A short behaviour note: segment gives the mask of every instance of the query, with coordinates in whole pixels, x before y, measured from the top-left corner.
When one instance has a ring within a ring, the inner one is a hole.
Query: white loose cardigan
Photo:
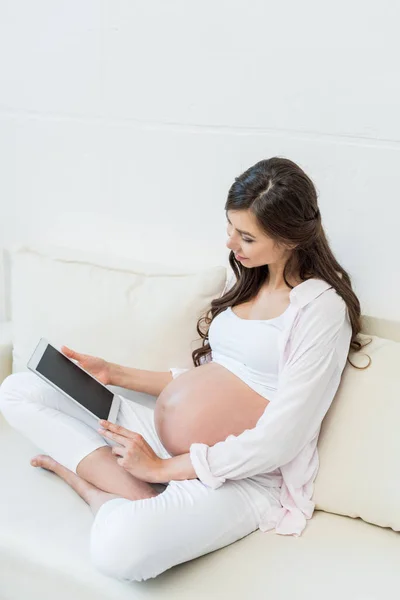
[[[271,508],[262,517],[259,527],[261,531],[275,530],[277,534],[300,535],[313,513],[315,505],[312,501],[314,482],[319,467],[317,443],[322,421],[328,410],[338,389],[348,354],[352,332],[347,307],[344,301],[328,283],[320,279],[311,278],[294,287],[290,293],[290,304],[285,314],[284,328],[279,341],[279,362],[278,389],[274,401],[269,403],[254,428],[245,430],[238,436],[232,435],[210,447],[203,443],[193,443],[190,447],[190,459],[199,480],[205,485],[213,489],[220,487],[227,479],[236,480],[253,477],[265,481],[264,485],[280,486],[280,508]],[[171,368],[172,376],[176,377],[188,369]],[[225,286],[224,293],[233,279]]]

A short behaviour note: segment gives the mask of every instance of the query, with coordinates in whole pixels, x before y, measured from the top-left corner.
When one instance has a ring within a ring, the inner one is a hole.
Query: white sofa
[[[323,424],[319,443],[320,468],[314,491],[316,510],[301,537],[297,538],[256,531],[225,548],[174,567],[154,579],[128,584],[101,575],[90,563],[88,542],[93,518],[89,506],[53,473],[30,466],[30,457],[42,450],[11,428],[0,414],[0,463],[1,467],[0,522],[0,599],[114,600],[147,598],[168,600],[218,598],[330,599],[375,600],[400,596],[400,438],[400,346],[399,325],[364,317],[364,331],[375,334],[366,349],[373,362],[368,370],[357,370],[347,364],[336,398]],[[99,355],[113,362],[144,369],[165,370],[173,366],[191,366],[191,351],[200,344],[194,325],[214,297],[220,294],[226,281],[226,267],[216,266],[189,273],[158,265],[113,259],[60,248],[22,247],[10,249],[11,271],[10,305],[12,322],[0,324],[0,382],[11,372],[26,370],[26,361],[40,337],[47,337],[54,345],[66,344],[80,351]],[[140,401],[154,406],[154,398],[143,394]],[[354,354],[352,360],[361,365],[366,359]],[[129,398],[129,390],[119,390]]]

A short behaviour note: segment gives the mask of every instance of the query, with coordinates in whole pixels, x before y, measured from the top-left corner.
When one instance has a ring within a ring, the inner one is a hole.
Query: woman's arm
[[[110,373],[110,385],[113,385],[140,392],[143,392],[158,397],[162,391],[173,379],[171,371],[160,372],[156,371],[144,370],[122,366],[114,363],[109,363]]]
[[[165,483],[174,480],[196,479],[197,475],[191,462],[190,455],[188,452],[171,458],[162,460],[160,470],[158,474],[157,481],[159,483]]]
[[[301,325],[297,335],[292,339],[290,356],[280,374],[277,397],[269,404],[253,429],[247,429],[238,436],[230,435],[225,440],[211,446],[201,443],[192,443],[189,452],[191,461],[199,479],[206,485],[214,489],[218,488],[228,479],[238,480],[259,474],[271,472],[293,460],[297,455],[316,434],[337,390],[340,381],[344,356],[348,351],[351,334],[351,326],[346,316],[344,302],[342,306],[334,308],[329,314],[324,315],[316,314]],[[337,343],[338,336],[340,340],[339,359]]]

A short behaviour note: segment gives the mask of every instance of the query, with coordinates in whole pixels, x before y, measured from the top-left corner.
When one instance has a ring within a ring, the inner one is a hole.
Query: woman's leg
[[[34,443],[52,454],[59,466],[52,469],[79,493],[91,507],[95,515],[91,536],[91,554],[93,564],[106,575],[128,581],[140,581],[153,577],[174,566],[235,542],[258,528],[261,509],[280,504],[272,490],[255,491],[248,480],[226,481],[218,490],[212,490],[198,480],[171,481],[158,495],[146,498],[131,500],[98,490],[77,476],[76,468],[81,460],[99,448],[106,448],[107,442],[97,433],[98,421],[78,406],[33,374],[24,372],[9,376],[0,387],[0,409],[9,423]],[[117,422],[123,426],[141,433],[161,458],[170,457],[156,435],[151,410],[136,403],[122,398],[121,407]]]
[[[104,574],[125,581],[140,581],[153,578],[172,567],[228,545],[246,536],[257,529],[263,512],[279,505],[277,490],[255,488],[247,479],[236,481],[229,480],[216,490],[210,489],[197,479],[180,481],[171,481],[163,493],[153,498],[131,502],[121,499],[112,500],[104,504],[98,511],[92,527],[90,548],[92,562],[96,568]]]
[[[37,466],[41,466],[46,469],[53,472],[66,482],[89,505],[94,515],[96,514],[102,505],[112,499],[121,498],[121,495],[118,495],[106,492],[94,486],[54,460],[50,456],[44,455],[40,455],[34,458],[30,464],[37,463]],[[143,496],[143,498],[150,497],[152,496]]]
[[[117,457],[111,454],[111,447],[115,443],[105,439],[97,433],[98,419],[67,398],[33,373],[23,372],[13,374],[6,378],[0,387],[0,409],[9,424],[47,453],[58,463],[73,473],[79,475],[100,489],[131,499],[153,497],[155,488],[150,484],[138,480],[124,470],[117,462]],[[138,427],[152,416],[152,410],[132,402],[141,415],[135,418],[135,412],[130,411],[133,417],[132,424]],[[37,459],[37,466],[49,467],[49,460],[40,455]],[[121,397],[121,406],[128,401]],[[122,408],[121,415],[125,414]]]

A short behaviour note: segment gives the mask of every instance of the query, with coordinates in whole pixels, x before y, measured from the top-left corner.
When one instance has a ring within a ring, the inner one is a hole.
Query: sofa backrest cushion
[[[366,370],[358,370],[347,363],[334,401],[323,422],[318,444],[320,465],[314,488],[314,499],[317,509],[352,517],[359,517],[368,522],[396,530],[400,530],[400,343],[379,337],[361,335],[363,342],[372,338],[372,342],[359,353],[351,353],[349,359],[361,367],[367,364],[365,353],[373,360]]]
[[[57,347],[66,345],[80,352],[100,356],[114,363],[148,370],[167,370],[172,365],[179,367],[192,367],[191,351],[202,345],[196,329],[197,320],[210,306],[212,299],[219,296],[226,282],[226,266],[213,266],[191,272],[158,264],[109,257],[77,250],[47,246],[29,246],[19,245],[8,249],[10,260],[11,289],[10,298],[13,345],[13,372],[27,370],[26,364],[41,336]]]

